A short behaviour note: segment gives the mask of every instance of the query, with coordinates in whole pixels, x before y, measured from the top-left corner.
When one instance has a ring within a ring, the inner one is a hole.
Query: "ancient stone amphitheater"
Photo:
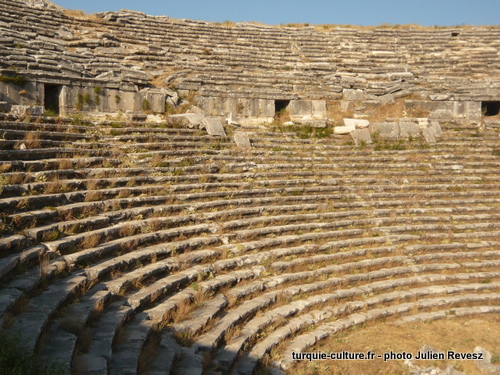
[[[52,7],[41,1],[0,0],[0,125],[2,136],[0,143],[0,320],[4,330],[21,336],[28,349],[63,363],[66,371],[77,374],[240,374],[293,372],[292,352],[310,352],[319,341],[357,327],[385,322],[406,325],[419,321],[499,315],[500,309],[500,87],[500,27],[419,28],[277,27],[246,23],[222,25],[149,16],[131,10],[86,16]],[[87,114],[118,113],[113,119],[90,120]],[[43,117],[36,106],[59,112],[61,117]],[[167,115],[190,106],[194,114]],[[301,126],[283,126],[280,115]],[[145,122],[155,112],[164,122]]]

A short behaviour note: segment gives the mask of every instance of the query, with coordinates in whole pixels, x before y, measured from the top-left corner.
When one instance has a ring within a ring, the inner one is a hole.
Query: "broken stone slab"
[[[199,127],[204,119],[204,115],[200,113],[186,113],[184,114],[180,114],[172,115],[168,116],[169,119],[178,124],[192,128]]]
[[[368,127],[370,124],[369,120],[363,119],[361,119],[343,118],[344,126],[351,127],[354,129],[352,130],[357,129],[368,128]]]
[[[356,145],[362,144],[363,143],[367,144],[371,144],[372,140],[370,132],[367,127],[362,129],[356,129],[350,132],[350,134],[354,141]]]
[[[432,127],[428,127],[424,129],[423,128],[422,134],[426,143],[431,144],[435,144],[436,142],[436,135],[435,131]]]
[[[212,136],[220,136],[225,137],[227,136],[224,129],[220,118],[218,117],[207,117],[202,120],[201,127],[202,128],[206,129],[208,134]]]
[[[434,131],[435,133],[435,137],[439,137],[438,138],[442,137],[443,133],[442,134],[442,129],[439,122],[437,121],[431,121],[429,125]]]
[[[354,130],[356,129],[350,126],[337,126],[335,127],[334,128],[334,134],[339,135],[343,135],[348,134]]]
[[[11,114],[19,116],[25,116],[29,115],[34,116],[43,116],[45,111],[44,107],[42,106],[17,105],[13,105],[11,109]]]
[[[233,137],[236,144],[238,148],[247,149],[251,148],[251,145],[248,133],[244,132],[235,132]]]

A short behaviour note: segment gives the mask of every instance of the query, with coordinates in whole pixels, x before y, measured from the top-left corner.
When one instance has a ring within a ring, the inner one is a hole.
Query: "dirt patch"
[[[500,315],[485,315],[484,316],[444,319],[431,322],[422,322],[399,326],[392,323],[370,324],[365,327],[354,328],[324,340],[308,351],[313,352],[321,351],[326,353],[346,351],[351,352],[363,352],[374,351],[377,355],[392,351],[400,353],[405,352],[410,353],[415,357],[418,351],[426,344],[439,351],[446,352],[450,350],[457,352],[473,353],[475,346],[481,346],[492,354],[494,363],[500,364]],[[409,368],[403,364],[404,360],[393,360],[385,362],[381,359],[376,358],[368,361],[354,360],[330,360],[310,362],[304,361],[299,362],[286,373],[301,375],[348,375],[352,374],[363,375],[369,375],[410,374]],[[423,368],[431,366],[438,367],[443,370],[450,364],[456,369],[470,375],[478,375],[482,374],[473,361],[461,360],[446,360],[413,360],[413,364]]]

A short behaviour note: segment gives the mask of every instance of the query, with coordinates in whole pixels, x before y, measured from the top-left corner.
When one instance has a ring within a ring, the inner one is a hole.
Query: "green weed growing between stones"
[[[4,332],[0,332],[0,342],[2,343],[0,346],[0,374],[19,375],[62,375],[67,373],[61,365],[54,362],[47,364],[47,360],[37,355],[31,353],[23,347],[20,339]]]

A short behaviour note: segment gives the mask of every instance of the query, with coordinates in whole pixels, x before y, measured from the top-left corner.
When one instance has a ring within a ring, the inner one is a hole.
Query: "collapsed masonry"
[[[89,16],[65,10],[41,0],[0,0],[0,110],[9,111],[13,105],[40,106],[63,115],[85,112],[118,112],[135,111],[155,113],[168,113],[188,99],[209,116],[222,116],[238,123],[269,122],[285,110],[291,122],[323,127],[334,109],[359,119],[382,105],[404,98],[407,111],[417,108],[433,119],[464,118],[473,123],[479,123],[483,115],[496,116],[500,110],[500,27],[396,28],[300,27],[274,27],[250,23],[216,24],[199,21],[170,19],[166,16],[150,16],[134,11],[106,12]]]

